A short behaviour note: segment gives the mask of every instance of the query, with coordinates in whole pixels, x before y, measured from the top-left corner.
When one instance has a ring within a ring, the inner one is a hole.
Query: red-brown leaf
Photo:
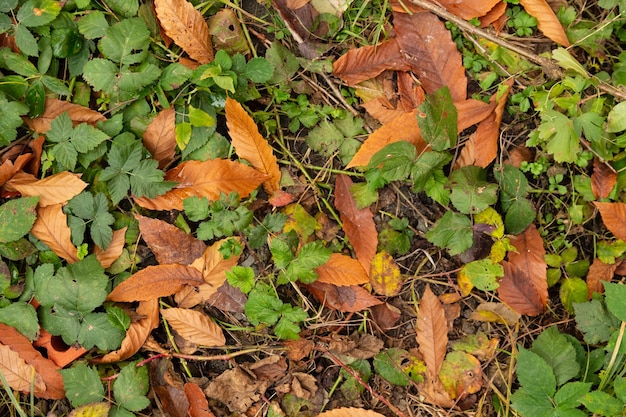
[[[448,339],[447,332],[447,323],[443,306],[439,300],[431,290],[428,284],[421,298],[416,327],[416,340],[419,345],[418,349],[426,365],[428,374],[432,380],[437,380],[439,372],[444,361]]]
[[[362,209],[358,208],[355,200],[350,190],[353,183],[351,179],[346,175],[338,175],[336,179],[335,188],[335,198],[334,205],[339,211],[345,233],[348,240],[353,246],[357,258],[367,273],[370,269],[371,261],[376,253],[376,249],[378,244],[378,235],[371,210],[367,207]]]
[[[593,172],[591,176],[591,188],[595,197],[599,199],[607,198],[611,192],[617,181],[617,173],[608,166],[609,162],[601,162],[598,158],[594,158]]]
[[[67,224],[67,215],[63,213],[61,203],[44,207],[38,207],[37,212],[37,218],[30,232],[47,245],[60,257],[71,263],[79,261],[77,254],[78,250],[73,244],[71,240],[71,230]]]
[[[613,235],[619,239],[626,241],[626,203],[593,202],[594,204],[599,211],[602,217],[602,220],[607,229],[613,233]]]
[[[602,284],[602,281],[610,282],[613,278],[615,272],[622,262],[620,261],[616,263],[610,264],[605,263],[596,257],[590,267],[586,279],[588,290],[588,298],[591,299],[591,296],[595,293],[603,294],[604,288]]]
[[[504,271],[504,276],[499,283],[498,293],[500,298],[509,306],[518,313],[533,316],[543,313],[545,304],[543,302],[537,290],[527,275],[516,266],[503,260],[502,264]]]
[[[517,250],[517,252],[509,252],[508,256],[509,262],[515,266],[520,272],[527,276],[528,280],[535,289],[541,303],[542,308],[546,306],[548,297],[547,276],[547,265],[544,259],[545,251],[543,244],[543,240],[533,223],[521,234],[510,238],[510,242]]]
[[[153,158],[159,162],[159,168],[161,169],[168,165],[174,156],[176,147],[175,122],[175,112],[173,107],[161,111],[148,125],[142,137],[144,146],[149,151]]]
[[[185,395],[189,403],[189,406],[187,412],[190,417],[216,417],[211,411],[209,407],[208,401],[205,395],[200,386],[194,383],[189,382],[184,384],[184,389]]]
[[[324,283],[317,281],[313,283],[305,286],[318,301],[322,302],[326,307],[344,312],[356,312],[383,303],[360,286],[338,286],[331,284]]]
[[[555,42],[563,46],[570,46],[570,44],[564,29],[550,5],[544,0],[520,0],[520,3],[528,14],[536,18],[539,30],[546,36]]]
[[[318,275],[317,282],[336,285],[337,286],[351,286],[369,283],[369,275],[359,262],[359,261],[348,256],[337,253],[333,253],[328,261],[323,265],[315,269]]]
[[[361,408],[337,408],[332,410],[323,412],[317,416],[319,417],[384,417],[383,415],[374,411]]]
[[[84,122],[93,125],[100,121],[105,121],[106,119],[103,115],[98,112],[87,107],[82,106],[65,101],[52,98],[46,98],[44,113],[40,117],[32,119],[26,117],[25,122],[29,128],[40,134],[47,132],[50,128],[50,123],[62,113],[67,112],[71,120],[76,124]]]
[[[205,243],[186,233],[177,227],[164,221],[143,216],[136,214],[135,217],[138,221],[142,237],[155,256],[155,257],[160,264],[177,264],[188,265],[198,258],[202,256],[206,248]]]
[[[493,9],[498,4],[503,2],[500,0],[465,0],[461,1],[455,0],[439,0],[438,3],[450,12],[466,20],[470,20],[476,17],[480,17],[485,15]]]
[[[178,264],[165,264],[167,265],[149,266],[136,273],[121,283],[108,295],[107,300],[121,302],[144,301],[171,295],[179,291],[185,285],[197,286],[204,283],[202,273],[195,268]]]

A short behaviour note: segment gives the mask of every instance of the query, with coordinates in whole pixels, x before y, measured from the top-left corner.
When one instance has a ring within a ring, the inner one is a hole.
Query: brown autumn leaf
[[[159,111],[157,116],[149,123],[142,137],[144,146],[149,151],[153,158],[159,162],[158,169],[162,169],[170,163],[174,156],[176,147],[175,122],[175,112],[173,107]]]
[[[532,316],[536,316],[543,313],[545,305],[542,301],[537,289],[533,284],[526,273],[520,267],[504,260],[501,264],[504,270],[504,277],[499,281],[498,294],[501,299],[517,313]]]
[[[347,238],[353,247],[357,258],[366,272],[368,272],[378,244],[378,235],[371,210],[368,207],[359,209],[350,189],[353,183],[351,179],[346,175],[338,175],[335,184],[335,196],[334,205],[340,213],[340,217],[343,223],[343,228]]]
[[[212,320],[206,315],[198,311],[180,308],[170,308],[166,309],[161,309],[161,315],[178,334],[189,342],[200,345],[207,346],[223,346],[226,342],[222,329]]]
[[[604,292],[604,288],[602,284],[602,281],[610,282],[613,278],[617,269],[624,261],[619,261],[616,263],[608,264],[596,258],[589,268],[586,279],[588,290],[588,299],[590,299],[595,292],[601,294]]]
[[[500,1],[486,14],[479,18],[480,22],[480,27],[483,28],[487,27],[493,23],[496,34],[498,34],[502,28],[498,23],[501,18],[506,18],[506,11],[507,5],[504,1]]]
[[[43,146],[45,142],[46,138],[43,134],[34,139],[29,142],[29,146],[32,151],[32,156],[24,167],[24,171],[32,174],[37,175],[39,171],[41,164],[41,157],[43,153]],[[16,166],[20,158],[18,157],[15,162]]]
[[[508,257],[509,262],[517,267],[519,271],[526,275],[536,290],[543,308],[547,305],[548,294],[547,277],[547,265],[544,258],[545,252],[543,244],[543,239],[537,230],[535,225],[531,224],[523,233],[510,237],[510,244],[516,248],[517,252],[509,252]]]
[[[593,202],[594,204],[601,214],[602,220],[607,229],[612,232],[614,236],[621,240],[626,241],[626,203]]]
[[[175,226],[162,220],[145,217],[135,213],[135,217],[138,221],[140,231],[143,239],[151,250],[159,264],[177,264],[188,265],[198,258],[202,256],[206,248],[206,244]]]
[[[220,286],[214,294],[212,294],[206,302],[208,306],[214,307],[225,312],[234,312],[243,314],[245,305],[247,298],[245,294],[238,288],[231,285],[226,281],[222,286]]]
[[[371,307],[370,311],[371,311],[374,322],[384,331],[390,330],[396,326],[401,317],[401,310],[389,303],[382,304]]]
[[[570,46],[570,44],[564,29],[550,5],[544,0],[520,0],[520,3],[524,8],[527,13],[537,19],[537,25],[540,31],[546,36],[555,42],[566,47]]]
[[[63,380],[61,375],[58,371],[60,368],[51,361],[43,357],[40,352],[36,350],[28,339],[12,327],[4,324],[0,323],[0,345],[8,346],[14,351],[28,364],[33,366],[37,374],[41,376],[45,385],[45,391],[35,391],[34,395],[39,398],[50,399],[56,400],[65,398],[65,394]]]
[[[32,383],[35,392],[45,392],[46,386],[41,375],[37,374],[33,366],[27,363],[21,358],[19,354],[6,345],[0,343],[0,372],[6,380],[9,386],[14,390],[26,393],[30,392]]]
[[[50,128],[50,123],[62,113],[67,112],[71,120],[76,124],[83,123],[87,123],[94,126],[98,122],[106,120],[106,117],[98,112],[87,107],[75,104],[65,101],[53,98],[46,98],[44,113],[39,117],[33,119],[29,118],[25,118],[25,122],[28,127],[34,131],[41,134],[47,132]]]
[[[467,81],[461,55],[457,48],[456,43],[452,40],[450,32],[438,17],[430,13],[416,13],[412,15],[400,13],[394,13],[394,28],[397,34],[397,41],[404,59],[410,66],[412,71],[416,74],[426,93],[430,94],[442,87],[448,86],[454,102],[465,100],[467,95]]]
[[[345,81],[349,86],[353,86],[360,82],[373,78],[377,76],[386,70],[408,71],[411,67],[405,60],[400,50],[400,47],[396,39],[391,39],[378,45],[372,46],[366,46],[354,49],[349,49],[347,53],[343,55],[333,63],[333,75]]]
[[[202,273],[195,268],[178,264],[164,264],[166,265],[149,266],[137,272],[114,288],[112,292],[108,295],[107,300],[121,302],[144,301],[165,296],[169,296],[177,292],[186,285],[197,286],[204,283]]]
[[[500,134],[500,126],[507,97],[513,83],[513,79],[505,81],[506,89],[501,95],[494,94],[491,99],[494,105],[497,100],[495,111],[479,123],[477,128],[465,144],[455,166],[460,167],[471,165],[479,166],[485,169],[495,159],[498,154],[498,145]]]
[[[326,307],[344,312],[356,312],[383,303],[360,286],[338,286],[317,281],[313,283],[305,286],[317,300],[323,303]]]
[[[183,210],[183,200],[191,196],[206,197],[210,200],[218,200],[221,193],[228,194],[236,191],[242,198],[247,196],[267,179],[266,175],[253,168],[234,161],[218,159],[204,161],[185,161],[166,173],[164,180],[178,182],[177,186],[164,194],[151,199],[134,197],[135,203],[147,209],[156,210]]]
[[[75,174],[65,171],[47,177],[40,180],[29,174],[21,173],[16,174],[5,184],[5,188],[10,191],[17,191],[23,196],[39,196],[39,206],[47,206],[61,203],[64,204],[85,189],[88,184],[80,179],[81,174]]]
[[[473,320],[485,322],[493,322],[502,324],[508,326],[513,326],[518,323],[521,316],[507,305],[502,303],[490,302],[484,302],[477,306],[475,310],[471,314],[470,318]]]
[[[401,289],[404,280],[398,266],[391,255],[385,251],[381,251],[375,255],[371,263],[370,276],[370,283],[375,293],[383,296],[390,297],[398,295]]]
[[[607,198],[617,182],[617,172],[610,167],[609,162],[601,162],[598,158],[594,158],[593,171],[591,178],[591,188],[594,195],[597,199]]]
[[[77,254],[78,250],[73,244],[71,240],[71,230],[67,224],[67,216],[62,210],[62,204],[57,204],[37,208],[37,218],[30,232],[48,246],[60,257],[71,263],[79,261]]]
[[[31,160],[34,154],[29,153],[27,154],[20,155],[13,161],[8,159],[3,162],[0,166],[0,186],[4,185],[7,181],[16,174],[23,168],[25,164]]]
[[[318,276],[317,282],[336,285],[337,286],[350,286],[364,284],[369,282],[369,276],[359,261],[348,256],[337,253],[333,253],[328,261],[322,266],[315,268],[315,272],[317,272]]]
[[[383,415],[374,411],[361,408],[348,408],[344,407],[335,409],[318,414],[318,417],[384,417]]]
[[[464,0],[460,2],[457,0],[439,0],[439,4],[451,13],[466,20],[470,20],[474,18],[484,16],[492,10],[497,4],[502,3],[502,0]]]
[[[126,332],[126,336],[123,340],[119,349],[108,353],[95,361],[98,363],[110,363],[119,362],[129,358],[139,351],[152,331],[159,325],[159,303],[157,298],[145,301],[140,301],[136,311],[138,315],[143,316],[140,320],[132,322]]]
[[[183,383],[179,375],[178,371],[175,371],[173,365],[169,359],[157,359],[150,362],[150,384],[161,404],[163,410],[171,417],[189,417],[187,411],[189,403],[184,393]]]
[[[195,383],[189,382],[184,384],[184,392],[189,404],[187,411],[189,417],[216,417],[211,411],[206,397],[200,386]]]
[[[214,243],[205,250],[202,255],[192,262],[191,265],[200,271],[203,275],[205,283],[212,286],[217,290],[226,280],[226,272],[238,263],[240,255],[231,255],[228,259],[224,259],[223,255],[219,250],[224,243],[230,240],[234,240],[238,243],[242,243],[240,237],[231,237],[222,239]]]
[[[258,128],[253,119],[244,109],[240,103],[227,96],[225,107],[226,121],[232,144],[238,156],[247,161],[255,168],[268,176],[263,184],[264,188],[269,196],[280,190],[280,185],[281,173],[276,158],[271,147],[266,139],[259,133]]]
[[[416,329],[416,339],[419,346],[418,349],[423,358],[430,379],[437,380],[446,354],[446,349],[448,340],[447,331],[447,323],[443,306],[428,284],[420,301]]]
[[[154,5],[156,15],[165,33],[193,59],[197,61],[201,64],[205,64],[213,60],[213,50],[208,26],[200,12],[194,8],[193,4],[185,0],[155,0]]]
[[[122,228],[113,232],[112,240],[106,250],[101,249],[99,246],[95,245],[94,249],[94,253],[97,259],[103,268],[108,268],[119,258],[123,251],[125,244],[125,235],[127,227]]]

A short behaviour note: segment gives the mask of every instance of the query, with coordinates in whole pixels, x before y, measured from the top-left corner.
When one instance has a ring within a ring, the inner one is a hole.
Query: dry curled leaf
[[[62,204],[57,204],[37,208],[37,218],[30,232],[47,245],[60,257],[71,263],[79,261],[77,254],[78,250],[73,244],[71,240],[71,230],[67,224],[67,216],[62,210]]]
[[[144,146],[149,151],[153,158],[159,162],[158,167],[161,169],[168,165],[175,155],[176,146],[175,123],[175,112],[173,107],[161,111],[148,125],[142,137]]]
[[[358,261],[348,256],[337,253],[333,253],[328,261],[323,265],[315,269],[318,275],[317,282],[336,285],[337,286],[347,286],[364,284],[369,282],[369,276]]]
[[[206,315],[200,312],[193,310],[178,308],[170,308],[166,309],[161,309],[161,315],[178,334],[189,342],[199,345],[208,346],[224,346],[226,341],[221,328]]]
[[[323,303],[326,307],[344,312],[356,312],[383,303],[360,286],[339,286],[323,283],[318,281],[305,286],[313,295],[319,301]]]

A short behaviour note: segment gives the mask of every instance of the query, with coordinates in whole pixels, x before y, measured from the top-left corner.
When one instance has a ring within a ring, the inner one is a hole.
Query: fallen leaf
[[[261,399],[270,384],[269,381],[261,380],[257,380],[251,375],[240,367],[225,371],[220,375],[212,379],[204,391],[207,397],[218,400],[225,404],[231,412],[236,412],[243,413],[249,409],[252,404]]]
[[[467,95],[467,81],[461,55],[449,31],[438,17],[430,13],[416,13],[412,15],[399,13],[394,13],[394,28],[397,34],[397,41],[404,58],[420,81],[426,93],[430,94],[447,85],[454,102],[465,100]]]
[[[305,286],[318,301],[322,302],[326,307],[344,312],[356,312],[383,303],[360,286],[338,286],[331,284],[323,283],[318,281]]]
[[[69,346],[64,343],[61,336],[54,336],[44,329],[40,328],[39,333],[39,337],[33,342],[33,346],[43,353],[45,351],[46,358],[61,369],[87,353],[87,350],[79,346]]]
[[[608,197],[617,182],[617,173],[610,168],[609,162],[601,162],[598,158],[594,158],[593,171],[591,178],[591,188],[594,195],[598,199],[603,199]]]
[[[416,329],[416,339],[419,346],[418,349],[427,367],[429,377],[433,380],[437,379],[446,354],[446,349],[448,341],[447,330],[447,323],[443,306],[439,300],[432,291],[428,284],[420,301]]]
[[[508,151],[508,156],[506,160],[505,158],[504,164],[514,165],[513,166],[519,169],[523,162],[531,162],[532,157],[532,153],[530,149],[523,145],[519,145]]]
[[[266,380],[273,383],[284,377],[287,373],[288,366],[287,363],[286,358],[278,355],[271,355],[251,363],[244,363],[243,366],[246,370],[251,372],[257,378],[261,380]]]
[[[27,162],[32,161],[34,154],[28,153],[19,155],[14,161],[6,159],[0,166],[0,186],[4,185],[9,179],[20,171],[25,166]]]
[[[513,326],[518,323],[521,316],[507,305],[502,303],[490,302],[484,302],[477,306],[477,307],[471,314],[470,319],[478,321],[499,323],[504,325]]]
[[[540,31],[546,36],[555,42],[563,46],[570,46],[570,44],[564,29],[550,5],[544,0],[520,0],[519,2],[524,8],[527,13],[537,19],[537,24]]]
[[[206,248],[206,244],[175,226],[162,220],[146,217],[135,213],[135,217],[138,221],[141,236],[153,253],[159,264],[172,264],[176,263],[184,265],[188,265],[198,258],[202,256]]]
[[[126,335],[121,344],[121,346],[118,350],[110,352],[100,358],[94,361],[98,363],[109,363],[120,362],[129,358],[139,351],[152,331],[159,325],[159,303],[157,298],[145,301],[140,301],[136,311],[137,315],[144,316],[140,320],[132,322],[126,332]]]
[[[37,208],[37,218],[30,232],[45,244],[60,257],[71,263],[79,261],[77,254],[78,250],[73,244],[71,240],[71,230],[67,224],[67,216],[62,210],[62,204],[57,204]]]
[[[519,272],[525,274],[535,289],[541,303],[544,308],[547,304],[548,295],[547,274],[547,265],[544,258],[545,252],[543,245],[543,239],[537,230],[535,225],[531,224],[524,232],[516,236],[510,237],[510,244],[516,248],[517,252],[510,251],[508,254],[508,261],[515,266]]]
[[[397,86],[400,103],[405,112],[409,112],[419,107],[425,100],[425,93],[422,87],[417,83],[415,77],[409,71],[405,72],[397,72]]]
[[[226,342],[222,329],[212,320],[206,315],[198,311],[180,308],[169,308],[167,309],[161,309],[161,315],[178,334],[189,342],[200,345],[212,347],[213,346],[223,346]]]
[[[447,354],[442,366],[439,377],[446,391],[452,399],[462,398],[469,394],[477,393],[482,387],[482,381],[483,375],[481,363],[477,358],[470,354],[465,352],[454,351]]]
[[[480,22],[480,27],[483,28],[487,27],[493,23],[496,34],[500,32],[502,28],[499,24],[499,20],[502,18],[507,18],[506,13],[507,4],[504,2],[498,2],[488,13],[484,15],[479,18]]]
[[[292,379],[291,384],[291,393],[297,397],[302,398],[306,400],[310,400],[316,395],[318,388],[317,383],[317,379],[312,375],[306,373],[300,372],[291,372]]]
[[[403,277],[398,266],[391,255],[385,251],[381,251],[375,255],[371,263],[370,276],[370,282],[375,293],[383,296],[390,297],[398,295],[404,281]]]
[[[105,269],[109,267],[119,258],[123,251],[125,244],[125,235],[127,227],[122,228],[113,232],[112,240],[106,250],[102,250],[99,246],[95,245],[94,249],[94,253],[96,257],[101,265]]]
[[[185,383],[184,388],[185,395],[189,403],[189,406],[187,410],[189,417],[216,417],[209,408],[209,405],[205,395],[199,385],[195,383],[187,382],[189,383]]]
[[[617,269],[622,263],[622,261],[612,264],[608,264],[596,258],[589,268],[586,279],[588,290],[588,299],[590,299],[594,293],[602,294],[604,291],[604,286],[602,285],[602,281],[610,282],[613,278]]]
[[[375,323],[384,331],[390,330],[395,327],[400,319],[401,315],[401,310],[389,303],[385,303],[376,305],[371,308],[372,317]]]
[[[107,120],[105,116],[96,111],[84,106],[53,98],[46,98],[44,113],[39,117],[33,119],[29,118],[25,118],[26,125],[32,130],[40,134],[46,133],[50,128],[50,123],[62,113],[67,112],[71,120],[76,124],[83,123],[87,123],[93,126],[98,122]]]
[[[538,291],[524,271],[520,270],[517,266],[506,261],[502,261],[502,265],[504,270],[504,276],[499,283],[498,292],[499,298],[518,313],[532,316],[536,316],[543,313],[545,305],[542,301]]]
[[[370,266],[375,254],[378,243],[378,235],[371,210],[367,207],[360,210],[350,190],[353,183],[351,179],[346,175],[338,175],[335,184],[335,198],[334,205],[340,213],[340,217],[343,223],[343,228],[347,238],[353,247],[357,258],[367,273],[370,269]]]
[[[456,405],[455,401],[451,398],[445,389],[439,378],[427,377],[426,381],[418,384],[418,390],[426,402],[445,408],[451,408]]]
[[[337,286],[350,286],[369,283],[369,276],[358,261],[348,256],[337,253],[333,253],[328,261],[322,266],[315,268],[315,272],[319,275],[316,282],[336,285]]]
[[[257,126],[252,118],[236,100],[227,97],[225,106],[226,120],[227,125],[232,144],[238,156],[247,161],[255,168],[268,176],[263,185],[268,195],[271,196],[276,192],[280,191],[280,185],[281,173],[275,156],[267,140],[261,136]]]
[[[282,342],[287,351],[287,357],[292,361],[300,361],[311,353],[315,347],[315,343],[313,341],[303,338],[296,340],[286,340]]]
[[[219,250],[224,243],[231,240],[241,243],[241,239],[238,237],[231,237],[222,239],[207,247],[203,254],[190,265],[202,272],[206,284],[209,284],[214,286],[216,290],[226,281],[226,271],[229,270],[239,262],[239,256],[232,255],[228,259],[224,259],[223,255]]]
[[[381,414],[373,411],[360,408],[339,408],[328,411],[318,414],[318,417],[385,417]]]
[[[39,180],[28,174],[18,174],[14,176],[5,185],[6,189],[18,191],[23,196],[39,196],[39,206],[48,206],[61,203],[64,204],[85,189],[88,184],[80,179],[80,174],[75,174],[64,171]]]
[[[218,288],[216,292],[209,297],[206,301],[207,305],[218,309],[225,312],[229,312],[244,313],[244,307],[247,300],[246,296],[239,288],[232,286],[226,281],[223,285]]]
[[[614,236],[621,240],[626,241],[626,203],[593,202],[593,203],[599,211],[602,217],[602,220],[607,229],[612,232]]]
[[[97,403],[90,403],[73,409],[69,415],[69,417],[108,417],[111,406],[111,402],[99,402]]]
[[[502,3],[501,0],[464,0],[460,2],[457,0],[440,0],[439,4],[451,13],[466,20],[470,20],[474,18],[484,16],[494,8],[497,4]]]
[[[166,173],[164,180],[178,182],[177,186],[164,194],[151,199],[144,197],[140,198],[134,197],[135,203],[147,209],[156,210],[183,210],[183,200],[191,196],[206,197],[210,200],[219,200],[220,193],[229,194],[234,191],[241,197],[247,196],[267,179],[266,175],[253,168],[234,161],[218,159],[203,161],[185,161]]]
[[[202,273],[195,268],[178,264],[164,264],[166,265],[149,266],[137,272],[114,288],[112,292],[108,295],[107,300],[121,302],[145,301],[164,296],[169,296],[177,292],[185,285],[197,286],[204,283]]]
[[[189,417],[187,411],[190,406],[184,391],[184,386],[179,376],[177,371],[174,371],[172,363],[169,359],[157,360],[150,361],[150,383],[164,410],[171,417]]]
[[[142,136],[144,146],[149,151],[153,158],[159,162],[158,168],[161,169],[168,165],[174,157],[177,144],[175,132],[175,112],[173,107],[161,111],[148,125]]]
[[[0,343],[0,372],[13,390],[27,393],[31,391],[31,383],[35,392],[42,392],[46,390],[46,386],[41,376],[37,374],[34,367],[28,364],[21,358],[19,354],[6,345]]]
[[[213,61],[213,54],[210,35],[208,26],[200,12],[194,8],[193,4],[185,0],[155,0],[154,5],[157,17],[165,33],[193,59],[203,64]]]

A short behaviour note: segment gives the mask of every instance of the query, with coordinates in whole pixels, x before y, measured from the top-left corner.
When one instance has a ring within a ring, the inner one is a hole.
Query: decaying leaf
[[[12,389],[22,392],[30,392],[32,383],[34,388],[35,392],[45,392],[46,386],[41,376],[37,374],[34,367],[28,364],[21,358],[19,354],[6,345],[0,343],[0,372],[4,377]]]
[[[50,123],[57,117],[66,111],[72,121],[76,124],[84,122],[93,125],[100,121],[105,121],[106,119],[101,113],[84,106],[53,98],[46,98],[44,113],[40,116],[34,119],[26,118],[25,121],[29,128],[40,134],[47,132],[50,128]]]
[[[599,211],[602,217],[602,220],[607,229],[612,232],[614,236],[621,240],[626,241],[626,203],[622,203],[616,202],[617,203],[603,202],[594,202],[594,204]]]
[[[196,259],[202,256],[206,248],[206,244],[175,226],[162,220],[147,217],[135,214],[135,217],[138,221],[142,237],[155,256],[155,257],[160,264],[171,264],[176,263],[184,265],[189,265]]]
[[[64,204],[77,195],[89,185],[80,179],[80,174],[75,174],[64,171],[39,180],[30,175],[21,173],[14,176],[5,185],[5,189],[18,191],[23,196],[39,196],[39,206],[43,207],[58,204]]]
[[[430,379],[437,379],[446,354],[446,350],[448,339],[445,312],[442,304],[432,291],[428,284],[420,301],[416,329],[416,339],[419,345],[418,349],[426,365]]]
[[[193,59],[197,61],[201,64],[207,63],[213,60],[213,52],[211,43],[211,39],[208,26],[201,13],[194,8],[193,4],[185,0],[155,0],[154,5],[157,17],[165,33]]]
[[[189,417],[187,411],[190,405],[184,391],[184,385],[177,372],[174,371],[172,363],[169,359],[163,359],[159,360],[154,360],[150,362],[150,380],[151,386],[155,393],[158,397],[163,408],[171,417]]]
[[[73,409],[69,416],[70,417],[108,417],[111,406],[111,402],[99,402],[97,403],[90,403]]]
[[[185,339],[192,343],[205,346],[223,346],[226,341],[221,328],[207,316],[200,312],[193,310],[178,308],[169,308],[167,309],[161,309],[161,314],[168,322],[175,331]]]
[[[209,408],[208,402],[202,390],[198,384],[190,382],[184,384],[184,389],[185,395],[189,403],[188,412],[189,417],[215,417]]]
[[[361,408],[339,408],[328,411],[326,411],[318,415],[318,417],[383,417],[383,415],[379,413]]]
[[[44,207],[39,207],[37,211],[37,218],[30,232],[47,245],[60,257],[71,263],[78,262],[78,250],[73,244],[71,240],[71,230],[67,224],[67,216],[62,210],[62,204],[57,204]]]
[[[149,151],[153,158],[159,162],[159,168],[161,169],[168,165],[174,156],[176,147],[175,122],[175,112],[173,107],[161,111],[147,126],[142,138],[144,146]]]
[[[94,249],[94,253],[99,262],[103,268],[108,268],[119,258],[123,251],[125,244],[125,234],[128,227],[124,227],[124,228],[114,231],[111,241],[109,245],[106,250],[102,250],[99,246],[95,245]]]
[[[383,303],[360,286],[339,286],[323,283],[318,281],[305,286],[313,295],[319,301],[329,308],[345,312],[356,312]]]
[[[515,265],[503,260],[502,264],[505,275],[500,281],[498,292],[499,297],[509,306],[518,313],[533,316],[543,313],[545,305],[542,301],[542,297],[539,294],[537,289],[533,284],[527,274]]]
[[[564,29],[550,5],[544,0],[520,0],[520,3],[528,14],[536,18],[539,30],[546,36],[555,42],[563,46],[570,46],[570,44]]]
[[[482,387],[482,380],[483,376],[481,363],[477,358],[470,354],[464,352],[454,351],[447,354],[442,366],[439,377],[450,398],[455,399],[464,397],[468,394],[472,394],[478,392]]]
[[[195,268],[178,264],[164,264],[166,265],[149,266],[137,272],[114,288],[112,292],[108,295],[107,300],[121,302],[144,301],[171,295],[179,291],[185,285],[197,286],[204,283],[202,273]]]
[[[233,412],[243,413],[249,409],[252,404],[260,399],[270,385],[269,381],[265,380],[258,380],[239,366],[235,368],[226,371],[212,380],[204,391],[207,397],[218,400],[225,404]]]
[[[385,303],[371,307],[372,318],[381,329],[385,331],[392,329],[398,322],[401,316],[401,310],[389,303]]]
[[[617,181],[617,172],[611,169],[608,162],[601,162],[598,158],[594,158],[593,171],[591,178],[591,186],[594,196],[599,199],[607,198],[611,192]]]
[[[370,282],[375,293],[385,296],[390,297],[398,295],[401,289],[404,279],[398,266],[391,255],[385,251],[381,251],[375,255],[371,263],[370,276]]]
[[[502,303],[488,302],[484,302],[477,306],[477,307],[471,314],[470,319],[478,321],[499,323],[510,326],[514,326],[519,320],[521,316],[507,305]]]
[[[364,284],[369,282],[369,276],[358,261],[348,256],[337,253],[333,253],[328,261],[323,265],[315,269],[319,277],[316,282],[336,285],[337,286],[350,286]]]

